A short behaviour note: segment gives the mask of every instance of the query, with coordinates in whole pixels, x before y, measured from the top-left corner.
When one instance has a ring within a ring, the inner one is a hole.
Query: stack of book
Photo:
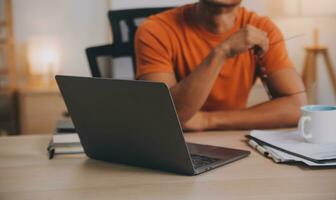
[[[71,120],[61,120],[57,122],[56,129],[55,133],[52,138],[48,145],[47,150],[49,155],[49,159],[51,159],[56,155],[65,155],[78,154],[82,154],[85,152],[84,151],[77,133]]]
[[[277,163],[302,163],[309,166],[314,167],[327,167],[336,166],[336,145],[332,144],[317,144],[307,143],[300,135],[298,131],[264,131],[254,130],[247,136],[249,145],[265,156],[271,158]]]

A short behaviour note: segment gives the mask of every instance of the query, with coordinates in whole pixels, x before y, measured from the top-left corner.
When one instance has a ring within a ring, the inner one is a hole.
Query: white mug
[[[336,106],[322,105],[309,105],[307,106],[303,106],[301,109],[302,116],[301,116],[298,127],[300,135],[309,143],[324,144],[336,144]]]

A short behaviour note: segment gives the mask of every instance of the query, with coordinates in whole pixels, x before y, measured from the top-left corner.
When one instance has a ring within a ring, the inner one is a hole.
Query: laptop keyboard
[[[206,157],[207,156],[196,155],[192,154],[191,157],[194,167],[197,168],[216,162],[221,159]]]

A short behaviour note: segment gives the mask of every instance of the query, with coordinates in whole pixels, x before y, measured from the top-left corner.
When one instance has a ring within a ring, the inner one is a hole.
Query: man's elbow
[[[182,108],[176,107],[176,111],[180,122],[182,124],[184,124],[191,119],[192,115],[190,115],[186,108],[180,107]]]
[[[178,117],[181,124],[183,124],[190,120],[195,113],[190,108],[191,106],[185,103],[185,100],[179,96],[175,94],[175,92],[171,90],[172,98],[174,102],[176,112]]]
[[[307,105],[308,101],[307,98],[307,94],[304,92],[296,95],[294,95],[292,96],[293,100],[293,104],[300,110],[302,106]]]
[[[288,110],[289,114],[288,118],[289,120],[289,125],[296,126],[300,118],[301,114],[301,107],[307,104],[307,97],[306,93],[302,93],[300,94],[294,95],[290,97],[291,99],[291,108]]]

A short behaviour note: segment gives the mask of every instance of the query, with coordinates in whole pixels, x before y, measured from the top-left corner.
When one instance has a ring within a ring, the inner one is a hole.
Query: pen
[[[271,157],[274,161],[275,162],[277,163],[284,162],[284,159],[276,153],[270,149],[267,148],[267,146],[265,147],[267,151],[268,151],[271,156]]]
[[[271,153],[265,148],[253,140],[250,139],[248,142],[249,145],[255,149],[260,153],[263,155],[272,159],[277,163],[278,163],[283,161],[279,155],[278,157],[278,155],[271,151]]]
[[[248,144],[259,152],[263,155],[267,157],[271,157],[271,156],[267,151],[267,150],[260,145],[255,142],[256,141],[250,140],[249,139]]]

